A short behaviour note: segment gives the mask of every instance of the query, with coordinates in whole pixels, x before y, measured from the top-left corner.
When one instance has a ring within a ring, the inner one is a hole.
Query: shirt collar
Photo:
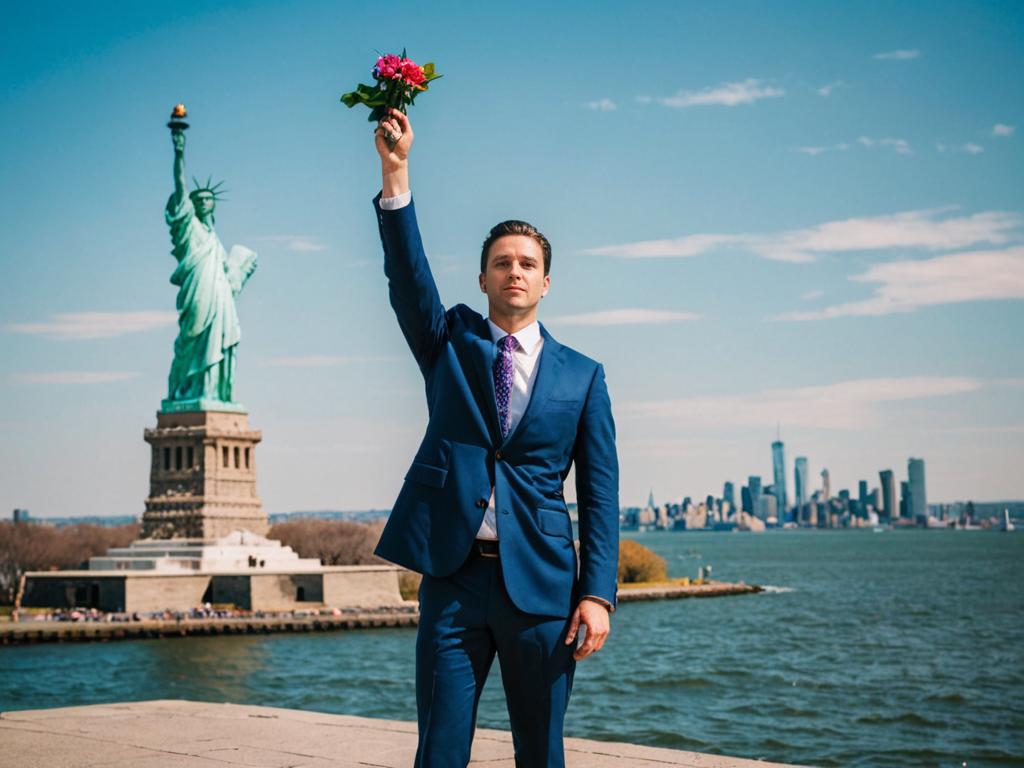
[[[513,334],[521,348],[528,354],[532,353],[534,348],[541,338],[539,323],[535,321]],[[492,341],[496,342],[508,334],[494,323],[490,318],[486,318],[490,331]]]

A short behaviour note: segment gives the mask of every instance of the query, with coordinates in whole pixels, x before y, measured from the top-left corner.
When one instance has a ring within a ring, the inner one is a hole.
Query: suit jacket
[[[602,365],[554,340],[541,323],[542,347],[532,394],[520,422],[506,438],[501,437],[494,391],[493,365],[497,352],[485,318],[464,304],[444,310],[422,246],[413,202],[393,212],[379,208],[380,194],[373,198],[384,252],[391,305],[425,380],[429,417],[427,428],[374,553],[409,569],[441,578],[454,573],[467,558],[494,488],[500,555],[506,589],[513,603],[525,613],[561,617],[570,615],[580,595],[595,595],[615,605],[618,561],[618,474],[614,424]],[[575,461],[580,546],[579,557],[573,542],[573,528],[563,496],[563,482]]]

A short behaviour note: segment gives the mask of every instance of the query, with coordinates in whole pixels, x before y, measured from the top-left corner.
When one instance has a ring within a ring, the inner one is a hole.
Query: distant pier
[[[0,645],[25,644],[49,642],[102,641],[197,636],[240,635],[258,635],[285,632],[318,632],[387,627],[414,627],[418,621],[418,611],[414,602],[409,608],[343,612],[339,615],[288,615],[261,617],[254,616],[219,618],[148,619],[125,621],[25,621],[0,623]]]
[[[617,602],[663,599],[700,598],[720,597],[738,595],[756,594],[764,591],[762,587],[741,582],[735,583],[712,581],[689,583],[648,584],[634,586],[626,585],[620,587],[617,593]]]

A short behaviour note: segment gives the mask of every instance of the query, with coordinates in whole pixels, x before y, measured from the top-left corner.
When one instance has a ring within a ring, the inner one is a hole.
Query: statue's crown
[[[222,196],[227,190],[220,189],[225,181],[220,181],[215,184],[212,183],[212,176],[209,176],[206,183],[202,184],[193,176],[194,189],[190,193],[190,197],[195,197],[200,195],[207,194],[213,197],[215,201],[220,201],[224,199]]]

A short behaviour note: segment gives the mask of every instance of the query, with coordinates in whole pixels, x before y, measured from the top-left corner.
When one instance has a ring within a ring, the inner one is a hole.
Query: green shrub
[[[418,600],[418,591],[422,578],[421,574],[411,571],[402,571],[399,575],[399,586],[402,599],[412,601]]]
[[[648,548],[633,540],[623,538],[620,542],[619,555],[618,578],[619,583],[661,581],[667,579],[667,567],[665,559],[659,556]]]

